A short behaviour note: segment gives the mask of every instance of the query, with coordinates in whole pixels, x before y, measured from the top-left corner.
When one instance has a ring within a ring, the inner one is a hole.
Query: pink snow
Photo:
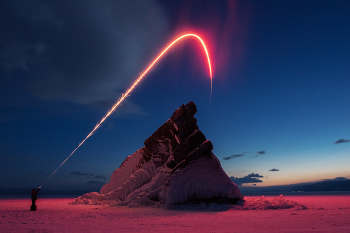
[[[28,211],[31,204],[30,198],[24,199],[0,199],[0,226],[1,232],[350,232],[350,196],[342,195],[323,196],[245,197],[246,201],[245,207],[249,206],[254,208],[245,208],[232,206],[228,208],[219,208],[216,204],[211,207],[198,205],[198,210],[193,209],[172,210],[160,208],[140,207],[141,208],[114,207],[98,205],[70,205],[74,198],[39,198],[37,201],[38,211]],[[285,207],[289,209],[280,209]]]

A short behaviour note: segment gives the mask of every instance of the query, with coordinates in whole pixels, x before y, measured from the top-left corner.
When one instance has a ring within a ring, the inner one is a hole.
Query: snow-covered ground
[[[292,196],[246,197],[245,207],[221,206],[216,204],[188,206],[171,210],[167,209],[144,207],[136,208],[103,206],[99,205],[73,205],[69,204],[74,198],[39,198],[37,202],[38,211],[29,211],[31,199],[0,199],[0,226],[1,232],[350,232],[350,195],[308,196]]]

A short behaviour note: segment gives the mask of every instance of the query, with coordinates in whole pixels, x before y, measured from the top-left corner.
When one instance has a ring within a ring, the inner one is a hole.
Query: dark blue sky
[[[126,157],[142,147],[144,140],[163,124],[180,105],[193,101],[197,106],[198,126],[214,146],[213,152],[220,160],[228,176],[251,178],[253,172],[260,181],[257,186],[298,183],[343,177],[350,178],[348,166],[350,162],[350,90],[350,1],[140,1],[60,1],[56,3],[41,1],[1,1],[0,9],[0,188],[36,187],[41,185],[86,136],[164,46],[180,34],[191,32],[199,33],[208,44],[214,67],[212,100],[210,104],[210,81],[203,52],[197,41],[190,39],[182,41],[171,50],[142,81],[122,105],[102,126],[62,167],[45,185],[46,189],[77,188],[95,188],[108,181],[110,176]],[[340,143],[334,143],[340,139],[345,139]]]

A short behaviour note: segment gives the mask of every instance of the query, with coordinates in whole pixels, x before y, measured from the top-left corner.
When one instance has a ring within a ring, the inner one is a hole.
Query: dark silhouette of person
[[[31,211],[35,211],[37,208],[35,204],[35,203],[37,199],[37,194],[40,190],[40,188],[36,190],[33,188],[31,192],[31,196],[32,204],[30,209]]]

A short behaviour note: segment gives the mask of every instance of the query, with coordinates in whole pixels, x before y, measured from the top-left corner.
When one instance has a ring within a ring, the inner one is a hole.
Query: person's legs
[[[31,211],[36,210],[35,200],[32,200],[32,204],[30,209]]]

